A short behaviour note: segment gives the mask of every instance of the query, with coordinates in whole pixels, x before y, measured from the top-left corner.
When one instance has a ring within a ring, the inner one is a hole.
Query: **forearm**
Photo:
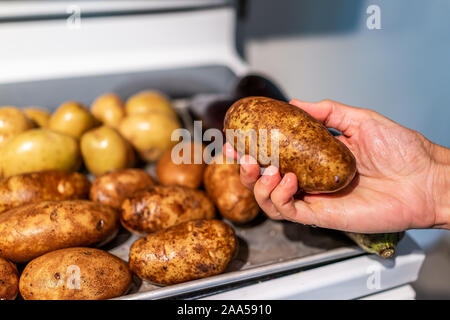
[[[434,228],[450,229],[450,149],[435,145],[433,147],[434,172],[433,187],[433,196],[435,208],[435,223]]]

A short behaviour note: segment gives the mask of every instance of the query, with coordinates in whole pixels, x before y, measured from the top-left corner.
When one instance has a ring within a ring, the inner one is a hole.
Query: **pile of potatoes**
[[[24,299],[108,299],[126,294],[130,289],[134,275],[158,285],[169,285],[216,275],[224,271],[237,252],[238,244],[235,233],[231,225],[218,218],[216,210],[231,223],[247,223],[257,216],[259,209],[253,196],[239,181],[239,164],[222,164],[217,161],[211,164],[177,164],[172,161],[173,143],[170,138],[171,132],[181,126],[169,99],[154,91],[144,91],[133,96],[124,103],[116,94],[105,94],[94,101],[90,111],[78,102],[66,102],[51,115],[37,108],[21,110],[11,107],[0,107],[0,150],[2,154],[0,167],[0,299],[15,299],[18,294]],[[100,248],[116,237],[121,227],[141,236],[130,248],[128,263]],[[137,158],[147,162],[156,162],[156,177],[152,176],[138,166]],[[182,152],[190,149],[193,160],[195,152],[203,152],[203,146],[188,143]],[[92,182],[80,169],[82,164],[96,177]]]

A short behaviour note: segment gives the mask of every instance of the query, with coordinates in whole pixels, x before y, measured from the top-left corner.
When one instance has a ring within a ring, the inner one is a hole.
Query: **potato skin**
[[[43,255],[31,261],[24,270],[20,278],[19,286],[22,297],[26,300],[97,300],[113,298],[124,294],[129,290],[132,280],[132,274],[127,264],[117,257],[105,251],[91,248],[76,247],[57,250]],[[79,282],[76,282],[79,275]]]
[[[146,190],[141,190],[131,197],[126,199],[122,205],[120,220],[123,226],[130,231],[140,234],[145,234],[161,230],[186,221],[198,219],[210,219],[214,218],[215,212],[214,204],[203,191],[177,186],[154,186]]]
[[[234,223],[245,223],[254,219],[257,215],[259,211],[259,207],[252,192],[247,189],[240,181],[239,168],[239,164],[233,163],[227,164],[225,158],[221,164],[218,160],[224,156],[221,154],[216,157],[212,163],[207,166],[204,176],[204,183],[206,191],[213,201],[223,217]]]
[[[19,277],[17,267],[11,262],[6,259],[0,257],[0,300],[14,300],[19,292]]]
[[[30,204],[15,208],[0,214],[0,255],[16,263],[29,261],[34,258],[47,252],[63,248],[78,246],[87,246],[106,242],[116,235],[119,227],[118,215],[117,211],[108,206],[84,200],[68,200],[64,201],[44,201]]]
[[[356,172],[356,164],[354,156],[344,144],[335,138],[321,123],[299,108],[284,102],[264,97],[248,97],[237,101],[228,109],[224,122],[224,130],[229,129],[240,129],[244,132],[250,129],[256,130],[258,138],[260,129],[266,129],[270,141],[270,134],[272,129],[279,129],[279,170],[282,175],[292,171],[297,177],[300,189],[308,193],[325,193],[338,191],[350,183]],[[232,141],[228,141],[236,148],[243,150],[244,138],[237,138],[237,146]],[[245,154],[249,153],[248,142],[245,146]],[[265,160],[258,157],[258,161],[261,165]],[[270,157],[270,144],[268,143],[268,154]],[[254,142],[260,148],[259,140]]]
[[[203,176],[206,165],[203,161],[202,156],[203,146],[202,146],[196,150],[194,143],[188,143],[188,148],[191,148],[191,163],[185,163],[175,164],[172,160],[171,153],[172,155],[172,150],[167,150],[163,155],[158,162],[156,171],[159,181],[162,185],[177,185],[195,189],[200,187],[203,181]],[[196,151],[200,151],[199,158],[201,159],[201,163],[197,164],[194,163],[194,156]],[[179,156],[183,157],[183,151],[181,151]]]
[[[91,184],[87,178],[83,174],[74,172],[55,171],[51,170],[41,172],[27,173],[9,177],[0,181],[0,213],[5,211],[28,203],[46,200],[65,200],[86,199],[88,195]]]
[[[153,186],[155,183],[152,177],[146,172],[140,169],[126,169],[122,170],[116,170],[102,175],[95,179],[90,190],[90,200],[111,206],[119,210],[123,201],[128,197],[132,196],[134,192]]]
[[[226,223],[219,220],[197,220],[188,221],[165,230],[159,231],[138,240],[132,245],[130,251],[129,264],[132,271],[141,278],[154,283],[169,285],[219,274],[223,272],[233,257],[237,248],[237,240],[233,229]]]

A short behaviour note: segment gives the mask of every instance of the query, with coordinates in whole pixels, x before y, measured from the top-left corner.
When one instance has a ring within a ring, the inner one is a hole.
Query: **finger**
[[[368,119],[375,113],[366,109],[353,107],[330,100],[323,100],[319,102],[305,102],[298,99],[293,99],[289,103],[302,109],[321,122],[327,127],[336,129],[342,132],[346,136],[350,136],[354,135],[362,122],[363,121]]]
[[[275,207],[282,217],[288,220],[294,219],[296,215],[296,209],[294,205],[294,196],[296,193],[298,188],[298,184],[297,177],[292,173],[286,173],[280,183],[271,193],[270,198]]]
[[[270,194],[275,188],[281,180],[279,173],[277,168],[273,166],[269,166],[264,172],[262,177],[257,181],[254,187],[254,193],[255,199],[261,208],[270,218],[275,219],[281,219],[280,214],[275,207],[270,198]]]
[[[232,159],[237,159],[239,158],[237,153],[231,145],[228,142],[224,144],[223,149],[222,151],[225,156]]]
[[[244,156],[240,158],[240,179],[242,184],[247,188],[252,191],[256,182],[260,176],[260,168],[256,160],[252,157],[248,155],[244,155]]]

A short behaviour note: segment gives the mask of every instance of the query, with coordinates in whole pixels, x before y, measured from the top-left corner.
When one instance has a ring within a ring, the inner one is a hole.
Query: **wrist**
[[[434,206],[435,218],[434,228],[450,229],[450,150],[438,145],[433,145],[432,155],[433,169],[433,179],[432,194]]]

